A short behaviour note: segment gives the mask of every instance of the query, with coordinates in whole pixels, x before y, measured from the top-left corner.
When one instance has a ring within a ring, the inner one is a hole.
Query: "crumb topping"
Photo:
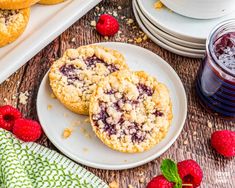
[[[0,9],[0,23],[7,26],[8,24],[14,22],[17,18],[19,15],[20,11],[18,10],[4,10]]]
[[[92,109],[92,118],[93,124],[98,131],[105,134],[115,142],[132,143],[131,145],[137,145],[143,143],[148,143],[148,141],[152,139],[160,132],[168,128],[168,116],[171,110],[169,105],[170,101],[169,95],[167,89],[156,81],[153,77],[141,78],[140,73],[131,73],[123,71],[125,73],[117,73],[118,76],[111,75],[108,80],[104,81],[102,87],[98,87],[94,102]],[[162,88],[162,94],[166,96],[159,96],[159,89]]]
[[[58,99],[70,109],[77,113],[88,114],[88,112],[90,101],[90,97],[93,92],[96,88],[96,86],[102,79],[106,77],[110,74],[119,70],[128,69],[123,56],[117,51],[99,46],[87,45],[89,46],[83,46],[77,49],[70,49],[65,52],[64,56],[55,62],[52,66],[49,75],[50,80],[50,84],[54,93]]]

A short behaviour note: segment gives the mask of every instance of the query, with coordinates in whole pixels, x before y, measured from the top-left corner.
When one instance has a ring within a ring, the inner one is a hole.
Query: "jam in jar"
[[[206,56],[202,63],[197,76],[196,83],[196,90],[198,95],[201,100],[202,104],[211,111],[216,113],[226,118],[235,119],[235,20],[229,20],[220,24],[212,31],[207,40],[206,49]]]

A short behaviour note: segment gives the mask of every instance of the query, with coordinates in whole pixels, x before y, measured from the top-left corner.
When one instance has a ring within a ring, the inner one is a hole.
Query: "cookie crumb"
[[[50,103],[48,106],[47,104],[47,109],[50,110],[52,109],[52,105]]]
[[[160,9],[164,6],[162,2],[159,0],[158,1],[154,3],[154,8],[156,9]]]
[[[53,92],[52,94],[51,92],[50,96],[52,99],[56,99],[56,97]]]
[[[148,38],[146,34],[145,34],[143,38],[143,39],[145,42]]]
[[[63,114],[64,117],[68,117],[68,114],[66,113]]]
[[[106,36],[104,38],[106,41],[110,39],[108,38],[110,37]]]
[[[5,103],[8,103],[8,99],[6,98],[3,99]]]
[[[145,178],[143,177],[141,178],[140,178],[139,182],[142,183],[146,182],[145,181]]]
[[[86,123],[90,123],[90,118],[87,118],[83,121]]]
[[[134,21],[133,19],[128,19],[127,22],[128,25],[130,25],[135,22]]]
[[[117,11],[113,11],[113,13],[112,13],[114,17],[117,17],[118,15]]]
[[[29,92],[27,91],[23,92],[20,92],[19,97],[19,103],[25,105],[27,104],[28,96],[29,96]]]
[[[198,134],[197,133],[195,130],[193,133],[194,136]]]
[[[92,20],[90,24],[92,27],[96,27],[96,21],[94,20]]]
[[[88,152],[88,148],[83,148],[84,153],[85,152]]]
[[[100,7],[96,6],[95,9],[96,11],[100,11]]]
[[[211,122],[209,120],[207,121],[207,125],[210,129],[211,128],[213,127]]]
[[[121,10],[123,8],[120,6],[118,6],[118,10]]]
[[[135,188],[130,184],[129,183],[128,188]]]
[[[137,38],[135,40],[136,43],[141,43],[143,41],[141,37]]]
[[[71,40],[71,42],[76,42],[76,38],[74,36]]]
[[[188,143],[188,140],[186,140],[182,143],[185,145],[189,144]]]
[[[68,128],[65,128],[63,132],[63,138],[67,139],[68,138],[71,136],[72,132],[72,130]]]
[[[115,181],[113,181],[109,184],[109,188],[119,188],[119,184]]]

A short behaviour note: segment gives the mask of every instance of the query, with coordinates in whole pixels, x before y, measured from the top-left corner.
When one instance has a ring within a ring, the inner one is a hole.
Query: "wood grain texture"
[[[142,188],[146,187],[146,183],[155,175],[160,174],[159,166],[163,158],[170,158],[179,161],[187,159],[194,159],[200,164],[203,169],[204,175],[203,182],[201,188],[232,188],[235,184],[235,163],[234,159],[226,159],[216,154],[210,147],[209,140],[211,133],[216,130],[225,129],[235,130],[235,123],[232,121],[226,121],[206,112],[199,104],[194,87],[194,82],[201,60],[182,57],[169,52],[161,48],[149,40],[137,44],[152,51],[163,58],[173,67],[180,77],[185,87],[188,100],[188,116],[183,131],[175,143],[171,147],[171,148],[160,157],[151,162],[140,167],[128,170],[116,171],[99,170],[85,167],[108,183],[114,180],[120,183],[120,188],[125,188],[131,185],[136,188]],[[104,38],[97,34],[93,27],[90,26],[90,21],[97,19],[99,13],[105,13],[117,11],[120,24],[121,33],[117,36],[111,38],[107,41],[116,41],[127,42],[141,34],[139,28],[135,29],[136,22],[130,25],[127,24],[126,18],[131,18],[135,21],[132,11],[131,0],[104,0],[98,7],[105,7],[98,12],[95,8],[78,21],[50,44],[40,52],[6,81],[0,85],[0,105],[7,104],[11,104],[18,107],[27,118],[37,119],[36,106],[36,100],[38,88],[43,77],[49,68],[51,63],[61,55],[68,48],[74,48],[82,45],[99,42],[106,41]],[[29,91],[29,96],[27,104],[23,105],[19,103],[18,93]],[[50,148],[56,149],[45,136],[38,142]],[[212,124],[212,128],[208,128],[207,124],[208,119]],[[117,9],[119,5],[123,8],[121,10]],[[140,182],[141,178],[145,182]]]

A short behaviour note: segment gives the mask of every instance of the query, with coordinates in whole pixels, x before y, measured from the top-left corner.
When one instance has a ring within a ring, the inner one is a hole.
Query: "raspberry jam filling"
[[[127,111],[122,107],[126,105],[124,104],[129,104],[132,106],[132,110],[137,110],[139,108],[141,108],[141,104],[143,104],[144,98],[152,96],[154,92],[151,88],[143,84],[142,84],[137,85],[137,86],[139,93],[137,100],[131,100],[127,98],[122,94],[121,94],[120,98],[119,98],[112,102],[112,105],[107,106],[106,102],[99,101],[100,110],[98,114],[93,115],[92,119],[93,118],[95,126],[107,133],[109,136],[113,135],[117,135],[119,140],[120,138],[127,136],[125,135],[131,136],[131,141],[134,143],[139,143],[143,142],[146,138],[146,135],[151,133],[151,131],[144,130],[143,127],[144,123],[130,122],[129,120],[125,120],[125,115],[123,114],[130,114],[130,111],[125,112]],[[118,117],[119,118],[112,122],[109,121],[114,117],[110,116],[108,112],[108,108],[110,108],[114,110],[114,114],[118,114],[119,113]],[[156,117],[161,117],[164,115],[161,111],[157,110],[156,109],[153,113],[148,113],[147,117],[149,115],[153,115]],[[111,96],[111,95],[115,96],[118,92],[112,89],[105,92],[104,91],[105,95]]]
[[[70,84],[73,84],[71,83],[77,80],[81,81],[80,80],[79,76],[76,71],[76,70],[80,70],[77,68],[72,64],[67,64],[63,65],[61,68],[60,66],[60,71],[63,75],[67,77],[69,85]]]
[[[11,19],[12,16],[19,13],[19,10],[0,10],[0,22],[6,24],[7,25]]]
[[[152,96],[153,94],[153,90],[149,87],[143,84],[138,84],[137,88],[138,88],[140,95],[147,94],[148,96]]]
[[[111,73],[115,72],[115,71],[119,70],[117,67],[112,64],[109,64],[105,62],[101,59],[100,59],[94,55],[94,56],[86,58],[84,61],[87,66],[87,67],[91,67],[92,68],[96,67],[96,64],[104,64],[105,68],[106,66],[107,68],[110,72]]]
[[[60,67],[60,71],[62,74],[68,78],[68,84],[72,84],[75,81],[82,81],[82,80],[79,75],[80,74],[82,70],[81,68],[77,68],[75,65],[71,64],[66,64]],[[86,65],[88,70],[92,70],[92,71],[96,69],[97,64],[102,64],[108,69],[110,73],[112,73],[119,70],[115,65],[107,63],[95,56],[91,56],[93,57],[89,57],[83,60]],[[68,60],[72,61],[77,59],[79,58],[71,58]]]
[[[223,35],[214,42],[213,46],[214,52],[219,64],[221,67],[225,67],[226,69],[227,70],[233,74],[235,74],[235,32],[230,32]]]

